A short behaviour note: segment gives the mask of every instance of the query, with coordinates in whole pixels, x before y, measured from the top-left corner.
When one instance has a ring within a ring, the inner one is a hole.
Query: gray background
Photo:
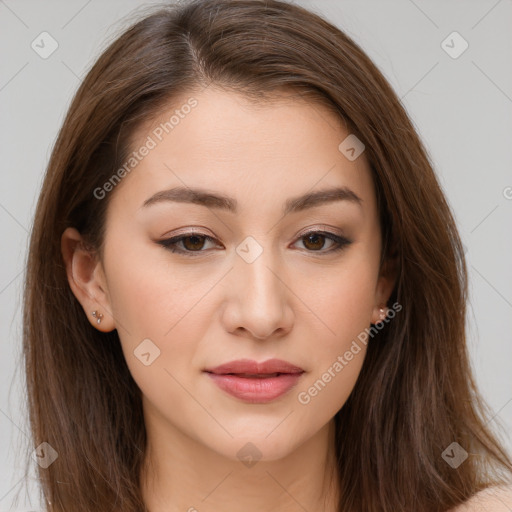
[[[512,450],[512,337],[509,330],[512,313],[512,89],[511,0],[448,1],[444,0],[352,0],[306,0],[295,2],[322,14],[345,31],[362,46],[395,88],[425,143],[455,215],[466,248],[470,274],[469,342],[473,364],[481,391],[493,411],[492,428],[503,427],[506,445]],[[0,271],[0,434],[0,511],[7,511],[22,483],[21,471],[23,464],[17,449],[28,441],[20,354],[21,344],[21,289],[29,230],[38,192],[51,149],[71,98],[85,72],[106,43],[123,25],[121,19],[145,2],[125,1],[30,1],[0,0],[0,33],[2,64],[0,71],[0,138],[2,145],[0,205],[1,266]],[[30,46],[42,31],[48,31],[60,46],[49,58],[43,60]],[[454,60],[440,45],[455,30],[469,43],[468,49]],[[19,503],[12,510],[33,510],[39,507],[36,499]]]

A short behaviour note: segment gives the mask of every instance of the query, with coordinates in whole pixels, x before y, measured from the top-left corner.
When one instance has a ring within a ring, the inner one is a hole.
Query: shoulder
[[[489,511],[496,512],[510,512],[512,509],[512,486],[501,486],[499,487],[495,486],[483,490],[472,497],[469,500],[455,508],[450,510],[449,512],[485,512]]]

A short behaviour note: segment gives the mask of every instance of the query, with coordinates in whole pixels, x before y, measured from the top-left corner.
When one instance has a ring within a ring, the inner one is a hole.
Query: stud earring
[[[98,313],[97,311],[93,311],[92,314],[93,317],[97,319],[97,323],[100,324],[103,317],[103,314]]]
[[[379,309],[380,313],[380,319],[383,320],[387,317],[387,308],[381,308]]]

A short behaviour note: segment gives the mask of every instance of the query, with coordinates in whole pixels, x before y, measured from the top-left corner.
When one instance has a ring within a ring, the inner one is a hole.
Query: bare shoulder
[[[480,492],[475,495],[466,502],[451,510],[448,512],[486,512],[490,511],[495,512],[512,512],[512,486],[508,486],[506,487],[491,487]]]

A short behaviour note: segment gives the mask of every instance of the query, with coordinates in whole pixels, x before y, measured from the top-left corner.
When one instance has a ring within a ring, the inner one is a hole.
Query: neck
[[[251,464],[227,458],[192,439],[175,429],[166,429],[164,437],[148,431],[148,443],[144,468],[141,474],[141,488],[148,512],[216,512],[220,510],[224,512],[244,511],[251,512],[295,512],[299,510],[322,510],[326,512],[337,512],[339,483],[334,450],[334,419],[327,425],[295,450],[280,459],[272,460],[261,459]]]

